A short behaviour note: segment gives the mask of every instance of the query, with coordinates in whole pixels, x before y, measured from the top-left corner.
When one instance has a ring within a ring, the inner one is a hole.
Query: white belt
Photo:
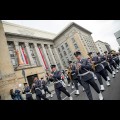
[[[105,59],[104,61],[100,62],[102,63],[107,62]]]
[[[79,74],[79,76],[83,76],[88,74],[89,73],[91,72],[89,70],[88,72],[81,74]]]
[[[31,92],[27,92],[26,94],[33,94]]]
[[[74,73],[70,75],[75,75],[75,73]]]
[[[59,81],[53,83],[58,83],[62,81],[63,80],[59,80]]]
[[[41,92],[41,89],[39,88],[35,88],[35,90],[40,90]]]

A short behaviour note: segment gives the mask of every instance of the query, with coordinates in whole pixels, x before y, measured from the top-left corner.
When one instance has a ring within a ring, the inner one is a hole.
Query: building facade
[[[88,57],[88,52],[93,52],[94,56],[95,55],[97,51],[98,51],[96,46],[91,35],[92,33],[84,28],[74,23],[71,23],[71,24],[67,26],[67,27],[54,38],[54,44],[56,48],[61,59],[62,63],[65,68],[68,66],[68,61],[70,60],[76,62],[76,59],[74,55],[74,52],[79,50],[82,54],[82,57]]]
[[[99,40],[95,42],[96,46],[97,47],[99,52],[102,54],[104,54],[105,51],[110,52],[112,50],[111,47],[108,43],[100,41],[101,40]]]
[[[119,45],[120,47],[120,30],[115,33],[114,34]]]
[[[88,52],[93,52],[93,54],[96,54],[97,48],[95,44],[91,35],[92,33],[84,28],[74,23],[72,23],[69,25],[61,32],[57,35],[55,34],[26,27],[6,22],[4,22],[0,21],[0,96],[4,99],[8,99],[10,98],[9,94],[9,90],[16,87],[17,86],[26,82],[28,82],[30,86],[32,85],[34,76],[38,76],[40,78],[45,76],[46,72],[51,70],[50,67],[52,64],[56,64],[57,68],[57,69],[61,70],[66,68],[68,65],[68,61],[71,60],[75,62],[76,60],[74,56],[74,52],[78,50],[81,51],[83,57],[88,57]],[[18,55],[17,57],[16,52],[17,50],[24,64],[23,66],[19,66],[18,61]]]

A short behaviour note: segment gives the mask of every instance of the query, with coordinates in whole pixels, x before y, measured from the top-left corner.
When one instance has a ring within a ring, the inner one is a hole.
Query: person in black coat
[[[25,86],[23,94],[24,92],[26,95],[26,100],[33,100],[32,94],[29,86],[27,83],[24,84]]]
[[[51,71],[50,77],[50,81],[54,83],[54,86],[55,90],[58,100],[62,100],[61,96],[61,92],[62,92],[68,96],[71,101],[73,99],[69,92],[66,90],[65,85],[65,84],[62,79],[62,73],[61,72],[56,70],[56,65],[51,65],[52,73]]]
[[[53,97],[52,93],[50,92],[48,88],[47,83],[43,78],[41,78],[42,88],[44,89],[45,95],[46,96],[47,91],[50,95],[50,97]]]
[[[34,81],[34,82],[32,86],[32,92],[35,92],[36,96],[37,101],[38,100],[41,100],[41,98],[45,100],[49,100],[49,99],[45,97],[42,91],[43,88],[42,87],[41,79],[40,81],[37,76],[36,78],[35,76]]]
[[[95,83],[93,74],[92,74],[90,70],[92,67],[92,66],[88,61],[88,59],[82,59],[81,56],[81,52],[78,51],[74,53],[74,54],[78,61],[77,62],[77,66],[76,66],[78,71],[81,82],[84,88],[89,100],[93,100],[93,99],[90,87],[89,85],[91,85],[93,88],[98,94],[100,100],[103,100],[103,96],[99,89],[98,85]]]

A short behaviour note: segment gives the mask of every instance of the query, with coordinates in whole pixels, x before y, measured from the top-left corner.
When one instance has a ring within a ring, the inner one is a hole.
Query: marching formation
[[[69,65],[67,70],[63,71],[63,72],[56,69],[56,65],[51,65],[51,73],[47,73],[46,76],[46,81],[45,78],[43,78],[39,79],[38,77],[34,77],[34,81],[31,88],[26,82],[25,85],[24,90],[20,91],[16,89],[14,93],[13,90],[10,90],[10,94],[12,99],[15,100],[23,100],[23,99],[20,92],[21,92],[26,95],[26,100],[34,100],[33,97],[34,92],[36,96],[36,100],[49,100],[46,95],[46,93],[50,94],[50,97],[53,97],[53,95],[50,91],[48,86],[48,82],[52,82],[54,85],[54,90],[56,94],[58,100],[62,100],[61,95],[61,93],[64,93],[69,99],[70,100],[74,100],[67,89],[67,87],[70,87],[73,89],[75,86],[76,91],[75,95],[79,95],[79,83],[87,96],[89,100],[93,100],[92,92],[91,91],[90,86],[95,90],[98,95],[99,100],[104,100],[104,96],[102,94],[103,91],[105,91],[103,80],[105,80],[105,82],[108,87],[110,86],[110,78],[108,72],[109,72],[112,77],[115,78],[116,73],[120,72],[119,71],[120,65],[119,53],[111,53],[113,52],[107,53],[107,51],[104,52],[104,55],[102,55],[98,52],[96,56],[93,56],[92,52],[89,52],[88,54],[88,58],[82,58],[81,52],[77,51],[73,54],[76,58],[77,62],[75,63],[74,63],[71,61],[69,61]],[[68,83],[68,84],[66,87],[65,79],[67,79]],[[95,80],[99,80],[98,81],[99,84],[97,84]]]

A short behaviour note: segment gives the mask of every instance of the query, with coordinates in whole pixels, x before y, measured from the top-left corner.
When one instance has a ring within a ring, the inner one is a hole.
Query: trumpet
[[[90,55],[90,61],[92,65],[92,68],[95,72],[95,65],[96,64],[92,63],[92,57]]]

